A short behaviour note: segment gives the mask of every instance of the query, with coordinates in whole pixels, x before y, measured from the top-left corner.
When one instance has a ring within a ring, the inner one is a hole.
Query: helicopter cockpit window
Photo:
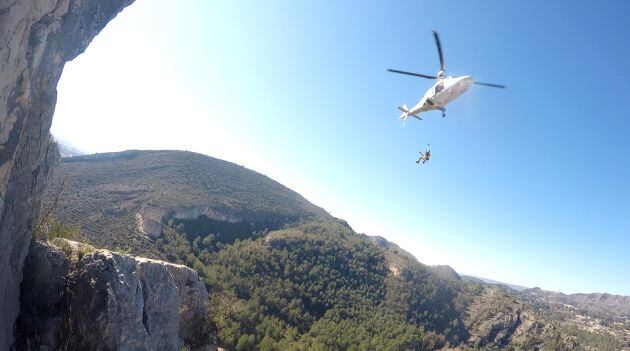
[[[442,83],[438,83],[435,87],[435,94],[437,94],[443,90],[444,88],[444,84]]]

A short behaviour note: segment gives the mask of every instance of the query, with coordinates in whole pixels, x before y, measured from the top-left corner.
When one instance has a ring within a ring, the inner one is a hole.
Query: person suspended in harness
[[[429,144],[427,144],[427,147],[425,151],[424,152],[420,152],[420,156],[416,162],[417,163],[423,162],[421,163],[424,164],[430,159],[431,153],[429,149]]]

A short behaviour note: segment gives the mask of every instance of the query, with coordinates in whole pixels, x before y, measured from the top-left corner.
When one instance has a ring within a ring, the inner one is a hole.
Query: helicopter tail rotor
[[[421,120],[423,119],[416,114],[411,114],[406,104],[405,103],[402,107],[398,107],[399,110],[403,112],[399,118],[399,119],[403,121],[403,125],[404,125],[406,121],[410,116],[415,118],[419,120]]]
[[[403,125],[404,125],[409,116],[409,113],[408,108],[406,104],[405,103],[402,107],[398,107],[399,110],[403,112],[402,113],[399,118],[401,120],[402,120]]]

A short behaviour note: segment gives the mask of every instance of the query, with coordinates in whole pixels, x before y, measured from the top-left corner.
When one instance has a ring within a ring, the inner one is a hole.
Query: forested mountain
[[[196,270],[203,279],[209,291],[208,327],[217,344],[231,350],[431,350],[444,348],[459,349],[564,350],[617,350],[629,344],[623,335],[630,327],[621,320],[620,333],[580,325],[577,316],[558,311],[557,306],[498,287],[463,281],[449,266],[427,266],[385,239],[356,233],[344,220],[334,218],[293,191],[260,174],[234,164],[194,153],[175,151],[128,151],[64,159],[43,205],[44,222],[55,228],[78,229],[82,240],[97,246],[185,264]]]

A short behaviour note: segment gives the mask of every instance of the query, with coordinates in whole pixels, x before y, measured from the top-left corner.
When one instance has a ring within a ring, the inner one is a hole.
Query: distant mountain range
[[[491,285],[505,288],[513,290],[521,296],[531,300],[537,300],[554,304],[560,304],[566,307],[584,311],[589,314],[598,316],[604,318],[607,316],[614,316],[630,318],[630,296],[624,296],[605,293],[587,293],[565,294],[558,292],[547,291],[538,287],[530,288],[479,277],[464,275],[460,275],[463,280],[486,285]]]
[[[565,294],[558,292],[552,292],[543,290],[539,288],[533,288],[520,291],[523,294],[528,294],[542,300],[550,302],[574,307],[575,309],[584,311],[590,314],[602,317],[613,315],[630,318],[630,296],[623,296],[604,293],[587,293]]]
[[[474,276],[460,274],[461,278],[464,280],[473,282],[481,284],[504,286],[508,287],[516,291],[522,291],[528,289],[527,287],[511,284],[493,280],[491,279]]]
[[[80,149],[61,139],[57,138],[55,138],[55,140],[59,149],[62,158],[65,157],[70,157],[79,156],[87,154],[87,153]]]
[[[184,264],[196,270],[204,280],[210,293],[209,324],[219,345],[228,349],[295,350],[325,349],[330,350],[484,349],[543,350],[630,350],[630,320],[626,316],[628,298],[609,295],[564,295],[458,274],[449,266],[426,266],[400,247],[382,238],[355,233],[345,221],[335,218],[297,193],[270,178],[235,164],[191,152],[130,150],[123,152],[64,157],[44,199],[42,213],[50,213],[54,228],[78,228],[84,241],[96,246]]]

